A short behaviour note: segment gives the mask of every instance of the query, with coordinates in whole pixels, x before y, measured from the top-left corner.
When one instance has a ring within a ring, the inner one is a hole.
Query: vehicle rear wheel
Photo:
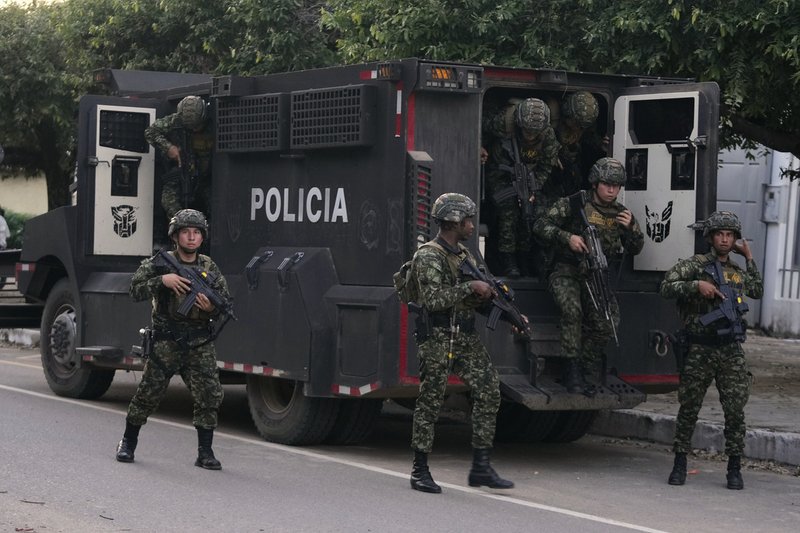
[[[558,413],[558,418],[549,434],[544,438],[544,442],[563,443],[573,442],[586,434],[590,428],[596,417],[598,411],[592,410],[580,410],[578,411],[563,411]]]
[[[367,438],[371,432],[375,423],[381,412],[383,401],[367,399],[346,399],[340,401],[339,412],[330,433],[324,441],[326,444],[345,445],[359,444]]]
[[[303,395],[303,382],[256,375],[247,375],[247,395],[251,416],[257,429],[265,440],[290,445],[309,445],[321,443],[328,435],[336,420],[339,409],[339,400],[327,398],[313,398]]]
[[[558,413],[553,411],[532,411],[523,405],[511,402],[503,401],[498,412],[497,419],[496,441],[501,442],[539,442],[549,435],[558,418]]]
[[[111,385],[116,370],[96,369],[82,366],[75,349],[77,330],[77,300],[70,287],[67,279],[62,279],[57,282],[48,296],[43,312],[40,333],[40,350],[43,369],[47,382],[53,392],[60,396],[85,399],[95,399],[101,397]]]

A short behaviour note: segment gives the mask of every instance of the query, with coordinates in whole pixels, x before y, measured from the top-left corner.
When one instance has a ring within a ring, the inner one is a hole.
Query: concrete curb
[[[663,415],[635,409],[600,411],[590,431],[594,434],[622,438],[633,438],[671,445],[673,440],[675,425],[675,416]],[[763,429],[747,429],[744,456],[752,459],[769,460],[800,467],[800,433],[776,432]],[[720,424],[699,420],[692,438],[692,447],[718,453],[724,452],[724,427]]]
[[[39,330],[31,329],[0,329],[0,341],[7,342],[11,344],[29,347],[35,347],[39,345],[40,335]]]

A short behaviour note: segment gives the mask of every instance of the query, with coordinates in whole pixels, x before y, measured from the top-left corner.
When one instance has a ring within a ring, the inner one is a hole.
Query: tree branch
[[[800,138],[796,135],[764,127],[757,124],[736,114],[732,114],[728,116],[731,122],[732,130],[737,134],[761,144],[776,151],[792,153],[795,157],[800,157]]]

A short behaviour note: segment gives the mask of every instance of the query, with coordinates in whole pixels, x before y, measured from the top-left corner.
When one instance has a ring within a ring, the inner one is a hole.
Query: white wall
[[[47,210],[47,193],[46,184],[44,176],[30,178],[20,177],[0,178],[0,206],[7,210],[25,214],[34,215],[45,213]]]

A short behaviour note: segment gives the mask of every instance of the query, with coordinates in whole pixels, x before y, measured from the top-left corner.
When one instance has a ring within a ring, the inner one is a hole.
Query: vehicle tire
[[[565,443],[572,442],[580,438],[586,434],[590,428],[596,417],[598,411],[592,410],[567,411],[559,412],[554,426],[550,432],[544,439],[545,442],[560,443]]]
[[[62,279],[57,282],[48,296],[43,312],[40,331],[40,349],[42,365],[46,379],[51,390],[60,396],[85,399],[95,399],[101,397],[111,385],[116,370],[96,369],[82,366],[75,349],[77,330],[77,300],[71,290],[67,279]]]
[[[539,442],[543,440],[549,435],[558,419],[559,413],[552,411],[532,411],[523,405],[510,402],[503,401],[498,412],[497,421],[497,427],[495,440],[499,442]]]
[[[339,400],[327,398],[313,398],[303,395],[303,382],[256,375],[248,375],[246,389],[251,416],[258,431],[264,439],[273,442],[291,445],[311,445],[321,443],[328,435],[336,420],[339,409]]]
[[[341,445],[350,445],[359,444],[365,440],[371,432],[375,423],[381,412],[383,401],[370,399],[347,399],[340,400],[339,411],[333,426],[324,442],[328,444]]]

